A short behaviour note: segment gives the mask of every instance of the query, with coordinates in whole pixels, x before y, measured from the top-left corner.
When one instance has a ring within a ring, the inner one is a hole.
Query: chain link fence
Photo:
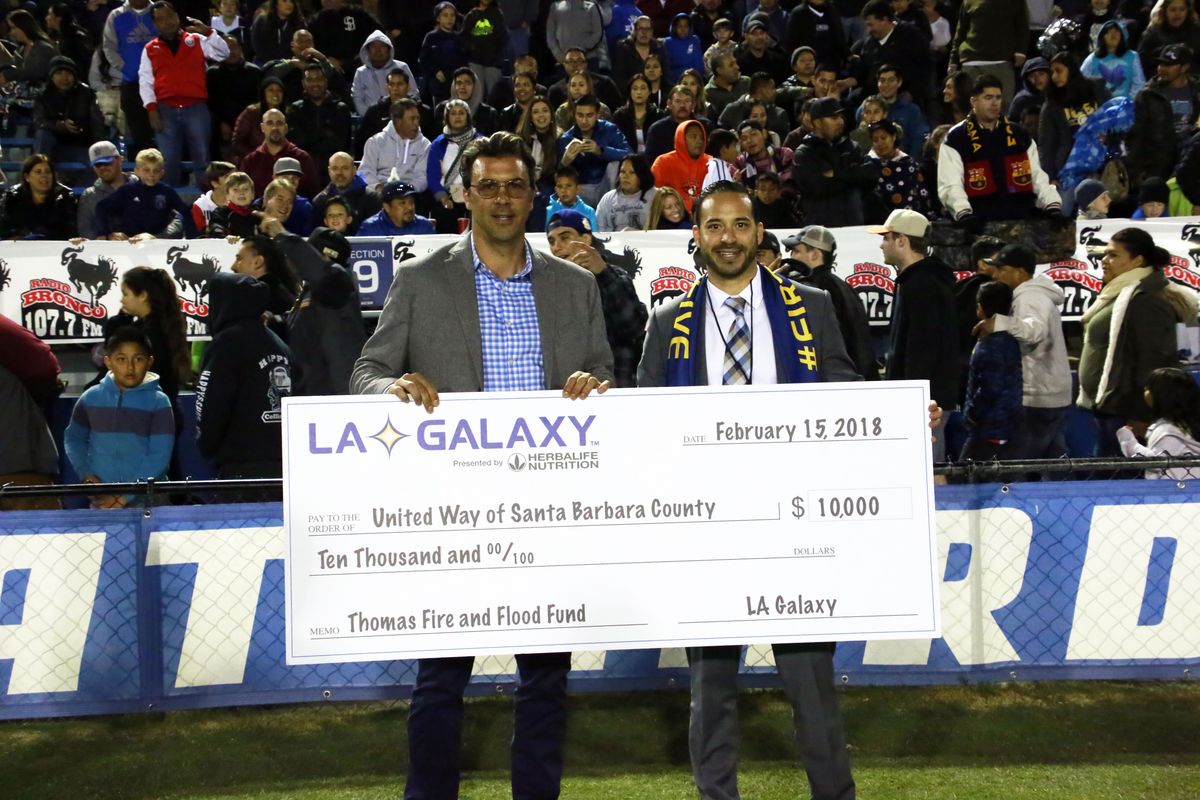
[[[285,663],[285,553],[278,480],[2,488],[0,497],[134,494],[127,509],[5,513],[0,519],[0,718],[338,699],[386,699],[406,697],[415,676],[415,661],[399,661],[290,666]],[[1200,481],[1110,479],[1130,472],[1130,461],[1089,459],[938,467],[936,534],[940,559],[942,638],[839,643],[835,664],[843,683],[912,684],[1022,679],[1097,678],[1191,678],[1200,662]],[[683,649],[574,652],[573,691],[656,689],[687,686]],[[478,657],[470,693],[506,693],[516,685],[512,657]],[[748,685],[775,685],[770,645],[747,646],[743,678]],[[1138,470],[1169,470],[1172,477],[1200,476],[1198,462],[1168,458],[1138,461]],[[230,495],[260,500],[250,503],[211,502]],[[165,504],[180,497],[210,501],[192,505]]]

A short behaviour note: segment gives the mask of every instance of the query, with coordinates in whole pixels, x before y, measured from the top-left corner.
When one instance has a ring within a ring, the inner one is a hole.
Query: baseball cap
[[[408,182],[397,180],[386,182],[380,194],[381,202],[386,203],[398,199],[413,197],[420,194],[419,190],[414,186]]]
[[[822,226],[812,225],[802,229],[797,233],[784,239],[782,243],[789,251],[801,243],[826,252],[834,252],[836,248],[836,239],[830,230]]]
[[[764,230],[762,237],[756,248],[758,250],[768,250],[776,254],[780,253],[780,244],[777,236],[769,230]]]
[[[753,19],[745,26],[745,32],[748,33],[760,28],[765,30],[768,28],[762,19]]]
[[[592,234],[591,222],[580,212],[570,209],[564,209],[554,213],[550,218],[546,227],[547,232],[557,227],[569,227],[582,234]]]
[[[341,265],[346,265],[349,261],[351,249],[348,240],[338,231],[325,227],[317,227],[308,238],[308,244],[315,249],[325,257]]]
[[[1165,46],[1161,50],[1159,54],[1159,63],[1171,66],[1176,65],[1191,64],[1193,57],[1193,52],[1191,48],[1186,45],[1177,43]]]
[[[895,209],[888,217],[882,226],[872,226],[867,229],[868,233],[876,234],[897,233],[912,237],[922,238],[928,235],[930,224],[928,219],[918,212],[908,209]]]
[[[1031,274],[1036,270],[1037,259],[1035,252],[1026,245],[1019,243],[1012,243],[1005,246],[992,257],[984,260],[989,265],[997,268],[1005,266],[1020,268]]]
[[[88,154],[89,161],[92,165],[105,164],[111,163],[120,159],[120,153],[116,145],[109,141],[97,141],[89,147]]]
[[[298,174],[304,174],[300,163],[297,159],[289,157],[278,158],[273,167],[273,175],[277,176],[291,173]]]
[[[815,120],[839,115],[843,113],[843,110],[839,100],[835,97],[824,97],[816,100],[811,103],[809,113],[810,119]]]

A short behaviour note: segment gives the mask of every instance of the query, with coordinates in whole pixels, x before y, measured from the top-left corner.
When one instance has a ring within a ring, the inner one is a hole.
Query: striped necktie
[[[748,302],[742,297],[728,297],[723,304],[732,310],[735,315],[729,329],[723,368],[723,385],[749,385],[752,367],[751,340],[745,312]]]

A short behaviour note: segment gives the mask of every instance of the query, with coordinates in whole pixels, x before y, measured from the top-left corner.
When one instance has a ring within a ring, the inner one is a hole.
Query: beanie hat
[[[1081,211],[1087,210],[1092,203],[1102,194],[1107,190],[1101,181],[1090,178],[1081,182],[1076,189],[1075,194],[1075,206]]]

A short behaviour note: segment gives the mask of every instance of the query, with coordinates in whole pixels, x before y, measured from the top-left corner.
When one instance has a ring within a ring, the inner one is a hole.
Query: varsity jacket
[[[984,220],[1009,220],[1026,218],[1035,207],[1058,210],[1062,200],[1039,163],[1037,147],[1025,130],[1003,116],[992,130],[980,126],[973,113],[948,132],[938,159],[938,197],[955,220],[973,213]]]
[[[229,54],[228,46],[217,31],[210,27],[206,36],[181,30],[175,40],[168,41],[156,36],[147,43],[142,53],[137,73],[140,97],[147,110],[156,110],[159,103],[174,107],[183,107],[206,101],[208,97],[205,58],[222,62]]]

